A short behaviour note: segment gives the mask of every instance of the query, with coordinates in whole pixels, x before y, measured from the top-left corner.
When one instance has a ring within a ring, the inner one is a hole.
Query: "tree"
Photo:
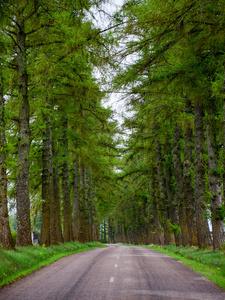
[[[14,242],[11,233],[9,223],[8,209],[7,196],[7,186],[6,165],[5,161],[6,153],[6,147],[5,124],[5,103],[3,87],[3,78],[2,73],[3,64],[0,60],[0,150],[0,205],[0,245],[2,245],[3,249],[10,249],[14,248]]]

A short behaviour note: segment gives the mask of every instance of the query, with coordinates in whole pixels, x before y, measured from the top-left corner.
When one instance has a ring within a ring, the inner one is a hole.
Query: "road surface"
[[[197,273],[190,269],[180,262],[168,256],[147,248],[116,245],[110,245],[106,248],[99,248],[65,257],[25,278],[22,279],[0,290],[0,300],[90,300],[109,300],[113,299],[124,300],[141,300],[145,299],[152,300],[225,300],[225,291],[221,289]]]

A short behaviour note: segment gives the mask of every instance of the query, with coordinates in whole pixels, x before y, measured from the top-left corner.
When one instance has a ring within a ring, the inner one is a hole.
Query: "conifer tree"
[[[3,85],[4,87],[3,76],[3,64],[0,59],[0,150],[0,206],[0,245],[5,249],[10,249],[14,248],[14,242],[11,233],[9,223],[8,209],[7,192],[7,186],[6,163],[6,146],[5,123],[5,103],[4,92]]]

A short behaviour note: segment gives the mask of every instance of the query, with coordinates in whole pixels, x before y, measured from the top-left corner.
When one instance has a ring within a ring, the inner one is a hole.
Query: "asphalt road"
[[[62,300],[109,300],[114,299],[123,300],[140,300],[144,299],[153,300],[225,300],[225,292],[209,281],[180,262],[170,257],[150,249],[139,247],[130,247],[118,245],[110,245],[106,248],[100,248],[72,255],[61,259],[49,266],[45,267],[29,276],[18,281],[0,290],[0,300]]]

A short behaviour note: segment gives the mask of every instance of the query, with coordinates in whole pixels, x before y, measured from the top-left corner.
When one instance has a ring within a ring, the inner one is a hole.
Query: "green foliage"
[[[179,234],[181,229],[179,225],[177,224],[172,224],[170,219],[169,221],[168,219],[168,225],[171,231],[172,232],[176,235],[174,236],[178,236],[178,234]]]
[[[225,218],[225,205],[223,205],[218,207],[217,206],[216,211],[217,213],[215,217],[216,220],[224,220]]]

